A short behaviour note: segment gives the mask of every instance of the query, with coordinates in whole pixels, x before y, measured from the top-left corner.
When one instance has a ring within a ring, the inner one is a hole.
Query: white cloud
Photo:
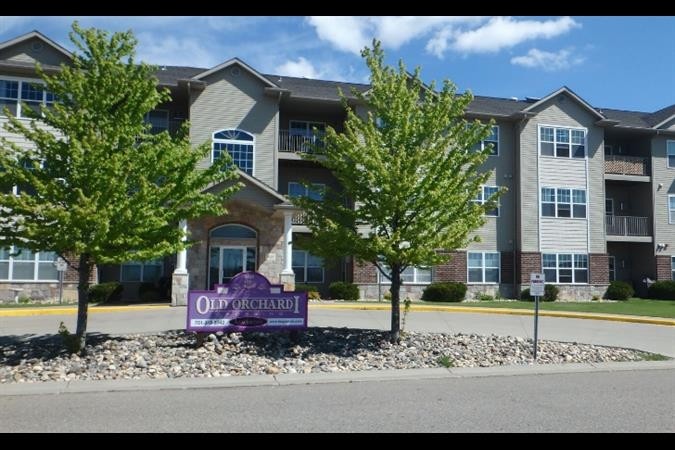
[[[218,60],[218,55],[204,47],[199,39],[183,37],[178,40],[176,37],[153,33],[145,32],[137,35],[139,43],[137,49],[138,58],[152,64],[177,65],[202,67],[209,68],[229,58],[220,58],[223,60]]]
[[[580,64],[584,61],[584,57],[574,56],[573,58],[571,49],[563,49],[557,52],[552,52],[542,51],[535,48],[529,50],[527,54],[511,58],[511,63],[515,65],[519,65],[530,68],[539,68],[548,71],[552,71],[564,69]]]
[[[14,33],[18,32],[22,34],[31,31],[28,29],[20,29],[22,28],[26,28],[28,23],[33,19],[30,17],[4,16],[0,18],[0,35],[11,32]]]
[[[459,24],[476,24],[485,20],[481,17],[443,16],[424,16],[420,17],[412,16],[359,17],[349,16],[312,16],[307,19],[308,23],[314,27],[319,38],[328,42],[339,50],[357,54],[365,47],[370,45],[373,38],[380,40],[385,47],[396,49],[412,40],[423,36],[443,26],[453,26]]]
[[[548,39],[565,33],[576,27],[582,26],[569,17],[564,17],[554,20],[541,21],[531,20],[518,21],[508,17],[494,17],[486,24],[476,29],[463,32],[455,36],[452,48],[457,51],[467,53],[481,53],[496,52],[504,48],[509,48],[528,40],[541,38]]]
[[[320,77],[319,73],[312,63],[307,60],[303,57],[299,57],[297,61],[289,60],[277,67],[276,70],[277,74],[295,77],[316,78]]]

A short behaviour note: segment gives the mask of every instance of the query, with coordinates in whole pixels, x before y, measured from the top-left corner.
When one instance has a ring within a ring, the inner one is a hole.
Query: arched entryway
[[[256,229],[240,224],[226,224],[213,228],[209,233],[209,269],[208,288],[212,289],[215,284],[227,283],[237,274],[243,271],[251,271],[256,270],[257,248],[257,241],[258,235]]]

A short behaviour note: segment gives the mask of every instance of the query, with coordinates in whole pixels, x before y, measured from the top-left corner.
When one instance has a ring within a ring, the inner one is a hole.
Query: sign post
[[[62,257],[58,257],[54,264],[58,272],[59,276],[59,304],[62,304],[63,285],[64,273],[67,269],[67,263]]]
[[[534,346],[533,351],[534,357],[534,361],[536,364],[537,358],[538,325],[539,298],[544,295],[545,289],[544,290],[545,283],[545,279],[544,274],[540,273],[531,273],[530,282],[530,295],[535,298],[534,332]]]

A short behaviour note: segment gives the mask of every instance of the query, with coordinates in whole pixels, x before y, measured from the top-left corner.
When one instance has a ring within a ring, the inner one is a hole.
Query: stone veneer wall
[[[189,290],[207,289],[208,271],[208,261],[209,231],[217,226],[232,223],[246,225],[256,230],[258,234],[257,257],[257,270],[265,276],[273,283],[280,283],[280,274],[283,269],[283,215],[274,215],[273,211],[265,210],[254,205],[233,201],[226,205],[228,211],[227,215],[217,217],[209,216],[188,223],[189,237],[197,242],[187,250],[187,268],[190,275],[189,280]]]

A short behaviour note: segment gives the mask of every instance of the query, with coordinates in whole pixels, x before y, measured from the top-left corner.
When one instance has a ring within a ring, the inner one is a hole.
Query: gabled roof
[[[527,112],[532,110],[538,106],[541,105],[556,96],[563,93],[567,94],[599,119],[605,119],[606,117],[594,108],[579,96],[566,86],[564,86],[559,89],[539,100],[527,107],[522,110],[523,112]]]
[[[171,66],[159,66],[155,75],[158,79],[160,84],[177,86],[179,79],[188,79],[207,70],[208,69],[193,67]]]
[[[353,98],[352,89],[353,88],[360,92],[366,92],[371,86],[367,84],[353,83],[303,78],[269,74],[262,75],[280,88],[289,90],[291,97],[324,100],[340,100],[339,89],[341,89],[344,95],[348,98]]]
[[[65,56],[69,59],[72,59],[73,55],[66,49],[36,30],[17,37],[13,39],[0,43],[0,50],[4,49],[28,40],[33,38],[37,38],[41,40],[46,44],[53,48]]]
[[[482,96],[474,96],[473,100],[467,107],[467,113],[471,114],[491,116],[500,116],[509,117],[516,113],[524,110],[530,103],[523,101],[501,98]]]
[[[655,112],[651,114],[647,117],[647,122],[656,129],[675,118],[675,104],[674,104]]]
[[[228,60],[219,65],[212,68],[196,75],[191,78],[198,80],[224,69],[234,64],[238,64],[264,83],[270,87],[279,87],[274,83],[272,82],[250,66],[238,58],[235,57]]]

